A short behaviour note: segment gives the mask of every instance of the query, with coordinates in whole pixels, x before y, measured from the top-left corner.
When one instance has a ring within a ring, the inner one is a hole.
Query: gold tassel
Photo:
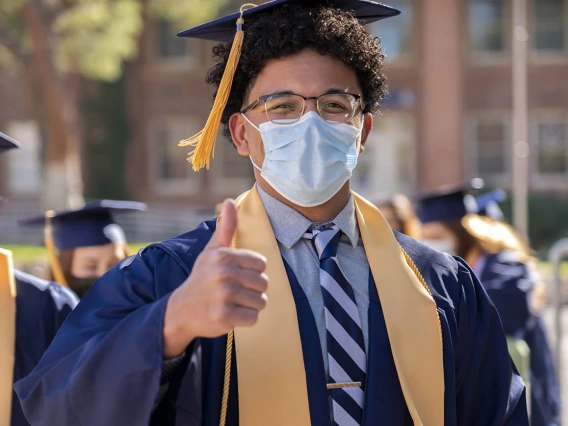
[[[44,232],[45,244],[48,253],[49,261],[53,274],[55,281],[60,284],[68,287],[68,283],[67,283],[65,278],[59,261],[57,251],[53,239],[53,234],[52,219],[55,215],[54,211],[50,210],[45,213],[45,217],[46,223]]]
[[[214,156],[215,143],[219,128],[222,114],[225,109],[230,93],[234,76],[237,68],[241,53],[244,36],[244,32],[242,28],[244,23],[243,14],[246,7],[256,7],[255,4],[247,3],[240,7],[240,18],[236,21],[237,29],[225,70],[219,86],[218,91],[211,112],[204,128],[200,132],[193,136],[180,142],[178,146],[187,146],[194,147],[193,151],[189,154],[188,160],[192,165],[194,171],[198,171],[204,167],[209,169],[211,160]]]

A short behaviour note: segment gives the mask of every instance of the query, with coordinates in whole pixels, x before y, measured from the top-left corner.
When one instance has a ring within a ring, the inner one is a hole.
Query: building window
[[[154,175],[156,188],[161,191],[184,194],[193,193],[197,188],[197,176],[192,170],[191,166],[187,161],[187,156],[191,149],[190,147],[178,147],[180,141],[187,138],[196,133],[199,129],[199,120],[186,117],[175,118],[168,118],[160,120],[153,125],[152,158],[154,165]]]
[[[486,178],[490,182],[494,182],[494,178],[503,178],[507,173],[509,169],[508,159],[509,157],[510,133],[510,117],[499,114],[491,114],[471,119],[468,126],[469,134],[468,138],[469,140],[468,161],[471,168],[471,176]]]
[[[535,122],[537,153],[537,171],[540,176],[546,176],[551,177],[555,176],[560,177],[566,176],[568,172],[568,120],[564,120],[560,118],[538,119]]]
[[[7,154],[7,167],[8,171],[7,180],[7,188],[10,194],[30,194],[39,193],[41,186],[41,141],[38,125],[33,121],[26,121],[24,122],[13,122],[8,125],[7,134],[21,143],[20,149],[11,150]]]
[[[565,52],[567,43],[567,4],[566,0],[533,0],[533,48],[538,51],[547,52]]]
[[[468,17],[469,37],[470,47],[473,52],[478,53],[498,54],[504,52],[506,48],[506,30],[505,7],[506,4],[504,0],[468,0]]]
[[[351,180],[352,188],[364,196],[371,197],[379,193],[386,193],[391,194],[395,192],[409,193],[415,189],[416,177],[416,144],[415,117],[413,113],[388,111],[375,119],[374,127],[366,142],[364,153],[359,156],[358,163]]]
[[[239,155],[232,142],[227,140],[222,134],[219,134],[216,145],[215,159],[212,163],[211,167],[212,179],[210,183],[210,188],[218,195],[235,197],[245,191],[250,189],[255,180],[253,168],[251,161],[248,157],[243,157]],[[259,167],[263,166],[259,163]]]
[[[177,32],[172,24],[164,20],[160,20],[155,22],[154,41],[154,46],[155,58],[159,64],[188,64],[191,60],[195,52],[192,51],[193,44],[190,39],[177,37]]]
[[[401,11],[401,14],[392,18],[376,22],[370,25],[370,30],[373,35],[380,38],[382,47],[386,55],[389,60],[398,60],[412,55],[412,45],[413,11],[412,0],[394,0],[387,3],[391,6]]]

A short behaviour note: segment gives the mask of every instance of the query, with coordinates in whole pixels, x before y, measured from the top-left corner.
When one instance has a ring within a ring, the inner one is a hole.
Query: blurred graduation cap
[[[20,147],[20,144],[15,140],[5,134],[0,132],[0,153],[7,151],[7,150]]]
[[[57,256],[56,251],[69,250],[81,247],[102,245],[127,241],[123,229],[114,221],[113,213],[136,211],[143,211],[147,210],[147,204],[129,201],[101,200],[87,203],[82,209],[58,211],[60,212],[49,211],[44,214],[19,221],[20,225],[40,225],[45,227],[45,243],[50,259],[51,265],[56,281],[62,284],[66,284]]]
[[[482,179],[477,178],[467,183],[455,186],[446,186],[422,195],[418,197],[416,212],[419,219],[422,223],[439,222],[444,222],[460,220],[468,214],[477,212],[478,208],[476,200],[469,192],[483,188],[484,183]]]
[[[219,127],[222,114],[225,108],[231,91],[232,83],[240,58],[245,32],[245,21],[250,18],[276,9],[283,6],[295,4],[310,7],[325,6],[353,12],[354,16],[364,25],[401,14],[399,10],[370,0],[273,0],[260,5],[245,4],[240,8],[240,12],[225,16],[178,33],[180,37],[194,38],[220,42],[233,42],[223,77],[220,83],[210,115],[203,130],[190,138],[180,142],[179,146],[189,146],[195,148],[190,152],[188,160],[196,172],[204,167],[209,168],[211,159],[214,154],[215,142]]]
[[[481,216],[485,216],[498,221],[503,221],[504,215],[499,205],[501,203],[507,199],[507,194],[502,188],[498,188],[494,190],[486,193],[477,197],[476,200],[478,208],[477,214]]]

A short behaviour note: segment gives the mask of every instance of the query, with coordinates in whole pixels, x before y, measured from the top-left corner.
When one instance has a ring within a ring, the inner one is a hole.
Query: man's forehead
[[[280,92],[288,92],[300,94],[304,96],[317,96],[327,93],[334,92],[359,93],[360,89],[356,73],[336,58],[310,51],[303,51],[296,55],[271,61],[266,65],[256,78],[250,90],[250,95],[254,97]]]

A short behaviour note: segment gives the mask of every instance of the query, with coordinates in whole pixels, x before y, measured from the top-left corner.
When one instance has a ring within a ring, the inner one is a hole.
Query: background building
[[[375,127],[356,171],[352,186],[365,195],[400,192],[411,193],[480,176],[490,185],[511,189],[511,124],[512,120],[511,69],[511,0],[394,0],[388,3],[402,10],[402,15],[373,25],[370,30],[380,37],[389,62],[388,70],[390,94],[375,122]],[[85,162],[96,171],[87,175],[87,181],[96,184],[109,161],[124,196],[147,202],[152,206],[144,227],[156,228],[158,213],[165,228],[150,234],[139,234],[144,238],[179,232],[191,223],[178,217],[180,211],[186,212],[192,223],[226,197],[237,195],[251,186],[253,175],[249,160],[238,156],[231,143],[220,137],[217,144],[216,158],[209,172],[194,173],[185,159],[187,150],[176,143],[201,129],[212,101],[211,90],[203,80],[211,61],[211,43],[175,38],[176,28],[165,21],[147,20],[140,43],[139,54],[127,66],[124,81],[117,87],[125,93],[123,111],[127,128],[124,139],[110,138],[112,146],[122,146],[124,153],[119,163],[104,150],[98,152],[85,149]],[[546,199],[568,215],[568,147],[568,0],[529,0],[529,30],[531,37],[529,68],[530,147],[530,192],[535,200]],[[17,202],[11,217],[4,211],[2,220],[11,220],[23,211],[39,209],[38,197],[41,192],[42,137],[34,117],[34,107],[18,75],[4,73],[0,79],[0,129],[23,141],[23,149],[1,158],[0,190]],[[531,230],[554,240],[568,232],[568,225],[540,212],[542,206],[537,203],[531,209]],[[96,191],[96,197],[115,195],[107,183]],[[235,10],[239,1],[228,7]]]

